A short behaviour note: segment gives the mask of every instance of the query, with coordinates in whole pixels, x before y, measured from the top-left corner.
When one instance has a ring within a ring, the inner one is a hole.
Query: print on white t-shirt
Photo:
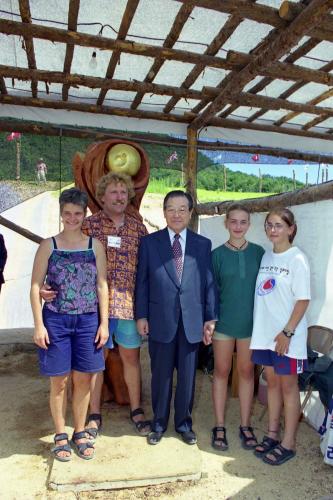
[[[275,350],[275,343],[274,339],[286,326],[297,300],[310,300],[310,272],[308,262],[304,253],[296,247],[292,247],[283,253],[275,253],[271,250],[264,253],[260,267],[256,283],[254,310],[254,323],[250,349],[266,349]],[[286,355],[292,358],[307,359],[306,341],[307,337],[307,325],[305,315],[299,323],[290,342],[289,351]]]

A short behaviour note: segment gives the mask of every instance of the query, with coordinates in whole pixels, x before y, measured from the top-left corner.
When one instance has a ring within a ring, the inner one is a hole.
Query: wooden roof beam
[[[162,113],[156,112],[133,110],[126,108],[120,108],[102,105],[100,106],[90,104],[67,101],[54,101],[47,99],[39,99],[27,97],[23,97],[4,95],[0,95],[0,103],[7,104],[50,109],[60,109],[78,111],[89,113],[111,115],[144,119],[149,119],[163,121],[183,123],[189,123],[190,119],[180,115],[167,115]]]
[[[70,0],[68,15],[68,30],[73,31],[77,31],[77,23],[80,4],[80,0]],[[63,70],[64,74],[70,74],[74,51],[74,43],[67,43]],[[62,90],[62,98],[64,101],[68,101],[69,88],[70,88],[69,84],[64,84]]]
[[[243,0],[176,0],[180,2],[185,2],[196,7],[199,7],[239,16],[260,23],[264,23],[272,26],[278,29],[283,29],[287,27],[289,22],[281,17],[277,9],[261,4],[252,5],[249,1]],[[331,21],[331,16],[326,15],[327,19],[323,18],[317,23],[309,23],[307,26],[307,34],[320,40],[324,40],[333,41],[333,29]]]
[[[27,55],[28,67],[31,69],[36,69],[36,62],[34,49],[33,38],[32,36],[24,36],[24,47]],[[31,24],[31,14],[30,9],[29,0],[19,0],[19,5],[20,13],[23,23]],[[37,89],[38,89],[37,84],[33,79],[31,83],[32,96],[36,98],[38,94]]]
[[[197,90],[158,84],[143,82],[101,78],[77,74],[65,74],[62,72],[57,72],[42,70],[31,70],[27,68],[19,68],[0,65],[0,77],[14,78],[20,80],[29,80],[32,78],[38,81],[42,81],[50,83],[60,83],[70,86],[82,86],[95,89],[97,88],[107,91],[111,89],[134,92],[147,93],[162,95],[177,96],[178,98],[201,99],[203,95],[211,99],[216,97],[218,91],[214,88],[208,89],[204,92]]]
[[[134,16],[140,0],[128,0],[123,16],[119,30],[117,38],[119,40],[125,40],[127,34],[131,23]],[[119,50],[114,50],[111,56],[106,73],[105,79],[112,79],[121,54]],[[102,89],[99,95],[97,102],[98,105],[102,105],[106,95],[107,91],[106,89]]]
[[[314,105],[315,105],[325,100],[333,95],[333,89],[329,89],[318,96],[309,101],[307,104]],[[297,116],[299,113],[295,112],[293,113],[289,113],[281,118],[275,122],[275,125],[279,126],[287,122]],[[329,72],[333,67],[333,62],[332,62],[325,66],[328,70]],[[296,89],[296,85],[292,87],[297,90],[302,87],[304,84],[303,82],[301,86],[300,84]],[[285,93],[281,95],[284,97],[286,96],[286,91]]]
[[[0,90],[1,94],[8,94],[7,88],[6,87],[5,81],[3,77],[0,77]]]
[[[287,0],[282,2],[282,3],[279,9],[279,16],[283,19],[290,22],[294,19],[304,10],[305,6],[300,3],[291,2]],[[329,14],[320,22],[320,28],[326,31],[333,31],[333,16]]]
[[[211,55],[215,55],[230,37],[239,25],[242,20],[242,18],[237,15],[232,15],[227,21],[205,51],[205,54]],[[203,65],[196,65],[190,72],[185,79],[181,85],[181,87],[190,88],[205,68]],[[165,106],[163,111],[168,114],[176,105],[178,101],[174,96]],[[251,3],[253,3],[257,0],[251,0]]]
[[[222,91],[218,97],[192,122],[191,128],[198,129],[210,120],[228,101],[228,99],[234,97],[255,75],[260,74],[262,69],[268,67],[281,57],[287,50],[296,45],[305,32],[308,23],[314,23],[318,22],[329,12],[333,5],[333,0],[312,0],[311,4],[307,6],[295,20],[291,22],[289,26],[280,32],[279,36],[275,39],[271,45],[255,56],[253,60],[242,69],[228,84]]]
[[[30,70],[26,68],[18,68],[0,65],[0,77],[13,78],[19,80],[28,80],[32,78],[36,81],[42,81],[50,83],[60,83],[67,86],[82,86],[90,88],[100,88],[106,92],[111,89],[125,91],[138,92],[142,94],[149,93],[159,95],[168,95],[175,99],[185,98],[186,99],[200,99],[204,98],[211,101],[219,95],[219,89],[212,87],[203,87],[201,91],[197,90],[143,82],[99,78],[77,74],[64,74],[61,72],[56,72],[41,70]],[[314,102],[307,104],[298,103],[285,100],[242,92],[235,97],[232,102],[235,103],[235,107],[241,106],[260,107],[265,108],[266,111],[270,109],[282,109],[321,115],[333,116],[333,108],[316,107]],[[323,95],[323,100],[331,96],[333,92],[332,89]]]
[[[285,80],[302,80],[308,82],[312,82],[329,85],[332,85],[333,80],[333,76],[322,69],[316,70],[293,64],[275,60],[269,67],[258,68],[258,73],[256,74],[267,76],[273,78],[277,78]],[[247,54],[234,51],[228,51],[226,60],[233,69],[243,70],[248,64],[255,64],[256,56],[251,54]],[[288,48],[286,48],[284,52],[287,52]],[[280,41],[284,37],[280,37]],[[267,48],[267,52],[271,49]]]
[[[28,36],[61,43],[72,43],[82,46],[96,48],[103,50],[118,50],[125,53],[133,54],[138,56],[157,57],[168,60],[172,60],[213,67],[227,69],[232,69],[225,59],[217,57],[182,50],[167,48],[124,40],[113,39],[106,37],[64,30],[43,25],[18,23],[19,22],[0,19],[0,32],[9,35]]]
[[[257,45],[251,52],[252,55],[256,54],[259,51],[263,50],[264,47],[266,47],[272,43],[278,34],[278,31],[279,30],[275,29],[271,31],[270,32],[263,41],[260,41]],[[221,80],[221,81],[217,87],[220,89],[222,89],[227,85],[229,81],[233,76],[229,73],[225,78]],[[195,107],[193,111],[196,113],[198,113],[208,104],[207,100],[204,100],[196,106]],[[230,109],[234,107],[230,106]]]
[[[294,63],[298,58],[302,57],[316,46],[320,42],[315,39],[308,39],[303,45],[299,47],[290,54],[288,56],[284,61],[284,63]],[[255,94],[261,91],[275,79],[271,77],[264,77],[262,80],[249,89],[249,93]],[[238,107],[235,105],[230,105],[226,110],[222,112],[219,116],[225,118],[235,111]],[[263,115],[267,110],[259,110],[248,118],[247,121],[253,121]],[[199,113],[205,106],[209,101],[204,101],[196,106],[193,110],[195,113]],[[218,86],[218,88],[223,88],[223,79]],[[258,49],[261,48],[259,44]],[[294,85],[299,85],[299,81],[298,83]]]
[[[132,140],[139,143],[144,143],[186,148],[187,144],[187,140],[170,137],[163,137],[152,134],[140,134],[128,132],[120,133],[105,129],[97,129],[77,128],[54,124],[32,123],[30,121],[20,120],[11,121],[0,119],[0,131],[8,132],[13,129],[19,132],[51,136],[59,136],[60,130],[63,137],[92,138],[95,140],[106,140],[112,138]],[[229,151],[253,154],[254,150],[258,154],[310,162],[316,162],[333,164],[333,156],[324,155],[320,155],[312,153],[305,153],[292,150],[246,145],[232,144],[221,141],[216,141],[213,143],[201,140],[197,140],[197,146],[199,150]],[[276,164],[277,169],[280,164]]]
[[[333,89],[329,89],[329,90],[323,93],[309,101],[307,104],[312,105],[314,105],[325,100],[333,95]],[[289,121],[295,117],[300,113],[296,112],[292,112],[294,113],[289,113],[278,120],[273,124],[279,126]]]
[[[117,50],[139,56],[153,57],[190,63],[195,65],[200,64],[204,67],[208,66],[232,71],[244,69],[248,64],[255,63],[255,57],[247,54],[239,53],[232,51],[227,59],[209,55],[196,53],[182,50],[161,47],[122,40],[116,40],[100,36],[91,35],[45,26],[21,23],[0,19],[0,32],[9,35],[30,36],[55,42],[66,43],[74,43],[78,45],[106,50]],[[333,76],[322,71],[311,70],[300,66],[296,66],[289,64],[276,62],[268,68],[266,67],[258,68],[258,74],[275,78],[283,78],[289,80],[297,80],[312,81],[333,86]]]
[[[309,137],[327,140],[333,140],[333,137],[330,137],[328,133],[324,133],[303,131],[302,129],[289,127],[285,126],[284,127],[280,127],[273,125],[266,125],[254,123],[250,123],[246,121],[214,117],[209,121],[209,125],[223,127],[227,128],[242,129],[259,130],[257,131],[273,132],[288,135],[296,136]]]
[[[178,12],[174,22],[170,31],[163,44],[163,47],[168,48],[172,48],[175,43],[178,39],[183,28],[191,13],[192,13],[193,7],[186,4],[183,4]],[[146,82],[150,83],[154,80],[160,69],[164,63],[164,60],[161,58],[156,58],[153,63],[144,80]],[[141,92],[135,96],[131,105],[131,109],[137,109],[141,102],[145,94]]]
[[[284,61],[286,63],[294,63],[298,59],[304,56],[316,46],[318,45],[319,41],[313,38],[310,38],[303,44],[295,50],[290,54],[288,56]],[[263,78],[263,79],[248,90],[249,93],[256,94],[262,90],[272,82],[275,80],[268,77]],[[250,121],[254,121],[265,113],[267,111],[263,110],[257,112],[250,116],[247,120]],[[221,116],[226,117],[230,113],[222,113]],[[230,112],[234,111],[233,108]]]
[[[322,115],[318,117],[317,117],[303,125],[302,129],[304,130],[308,130],[320,123],[326,120],[326,119],[330,117],[327,115]]]
[[[147,111],[133,110],[126,108],[119,108],[108,106],[99,106],[81,103],[58,101],[52,101],[48,99],[38,99],[5,95],[0,95],[0,103],[14,105],[27,106],[50,109],[62,109],[78,111],[86,113],[91,113],[130,117],[188,124],[192,122],[194,117],[193,113],[185,113],[184,115],[168,114]],[[262,125],[250,123],[244,121],[216,118],[214,117],[210,120],[209,125],[228,128],[258,130],[305,137],[309,137],[333,141],[333,136],[323,133],[305,131],[300,129],[288,127],[278,127],[271,125]]]
[[[233,98],[232,103],[236,105],[236,107],[243,106],[265,108],[265,111],[272,110],[289,109],[301,113],[319,114],[320,115],[326,114],[333,117],[333,109],[323,107],[315,106],[313,102],[303,103],[294,102],[277,98],[273,98],[255,94],[252,94],[248,92],[242,92]],[[218,89],[207,87],[203,87],[204,94],[212,96],[218,94]],[[325,93],[326,95],[325,99],[331,95],[328,94],[333,94],[333,89]]]

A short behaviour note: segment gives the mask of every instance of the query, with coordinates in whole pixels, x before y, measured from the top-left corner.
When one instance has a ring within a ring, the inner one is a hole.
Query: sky
[[[259,175],[259,167],[262,175],[267,174],[274,176],[286,176],[291,178],[293,177],[293,170],[295,170],[296,179],[304,183],[306,179],[306,167],[308,171],[308,184],[317,184],[318,168],[319,164],[304,164],[306,165],[296,164],[287,165],[281,164],[262,164],[254,163],[256,164],[226,163],[226,166],[233,171],[240,171],[248,174]],[[328,165],[328,180],[333,180],[333,165]],[[322,169],[326,170],[326,164],[320,164],[319,184],[322,179]],[[325,173],[325,181],[326,179],[326,171]]]

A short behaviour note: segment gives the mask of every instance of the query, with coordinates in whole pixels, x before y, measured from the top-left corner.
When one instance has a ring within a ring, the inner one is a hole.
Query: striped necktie
[[[179,240],[180,236],[179,234],[175,234],[174,237],[174,241],[172,247],[175,264],[176,271],[179,282],[181,282],[183,266],[182,257],[182,250],[181,245]]]

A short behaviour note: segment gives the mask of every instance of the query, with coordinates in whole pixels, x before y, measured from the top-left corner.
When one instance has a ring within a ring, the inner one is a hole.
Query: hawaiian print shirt
[[[100,240],[104,246],[107,257],[107,280],[109,288],[109,317],[120,319],[134,319],[134,295],[139,243],[141,238],[148,233],[144,224],[129,214],[125,214],[124,224],[117,229],[114,223],[102,210],[95,214],[86,218],[82,225],[83,232]],[[116,243],[110,241],[109,236],[114,236],[120,238]],[[116,247],[120,243],[119,248]]]

